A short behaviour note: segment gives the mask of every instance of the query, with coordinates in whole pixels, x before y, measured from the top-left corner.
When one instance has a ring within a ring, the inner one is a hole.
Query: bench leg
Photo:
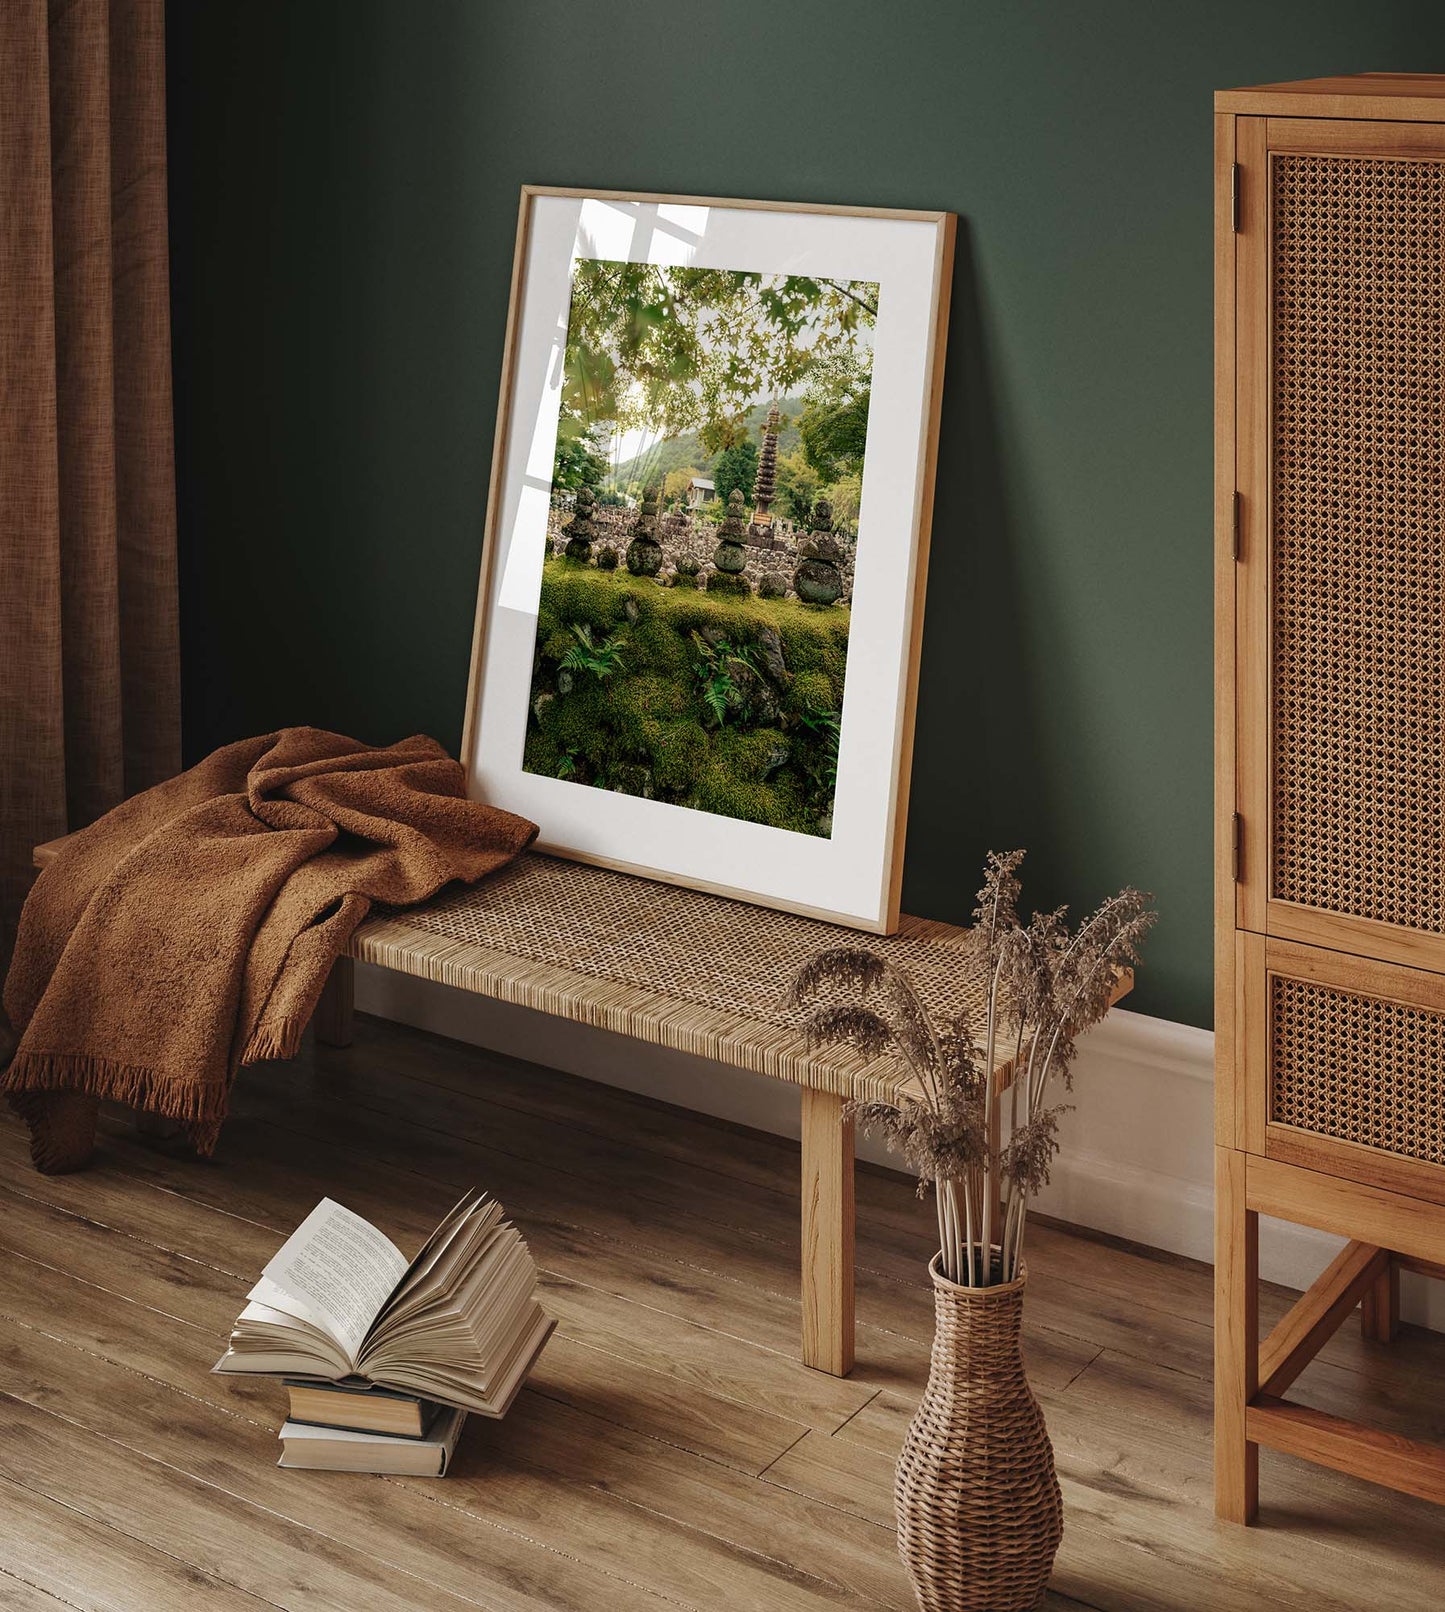
[[[1246,1154],[1228,1147],[1216,1147],[1215,1262],[1215,1463],[1214,1478],[1216,1514],[1224,1520],[1248,1524],[1256,1519],[1258,1504],[1258,1445],[1246,1438],[1246,1408],[1258,1390],[1259,1354],[1258,1317],[1258,1215],[1246,1206]]]
[[[844,1116],[844,1098],[805,1087],[801,1090],[802,1133],[802,1359],[806,1365],[837,1376],[846,1376],[854,1364],[854,1123]]]
[[[183,1129],[183,1122],[149,1110],[139,1109],[135,1111],[136,1130],[139,1136],[155,1141],[168,1140],[180,1134]]]
[[[351,957],[342,955],[334,963],[313,1016],[316,1041],[321,1044],[336,1047],[346,1047],[352,1044],[353,1034],[354,979],[355,965]]]
[[[91,1161],[95,1144],[100,1099],[84,1093],[59,1090],[12,1093],[9,1100],[11,1106],[26,1122],[30,1131],[30,1148],[33,1165],[44,1174],[60,1174],[86,1168]]]
[[[1362,1335],[1368,1340],[1389,1344],[1397,1337],[1399,1321],[1399,1267],[1391,1257],[1363,1299],[1361,1306]]]

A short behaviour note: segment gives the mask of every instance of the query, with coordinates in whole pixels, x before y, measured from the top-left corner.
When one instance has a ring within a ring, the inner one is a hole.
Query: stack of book
[[[555,1325],[536,1300],[536,1270],[524,1241],[493,1199],[473,1191],[446,1216],[410,1264],[391,1241],[363,1218],[325,1198],[269,1262],[237,1321],[216,1372],[279,1376],[290,1392],[290,1414],[280,1431],[282,1467],[444,1476],[468,1412],[494,1418],[505,1415]]]

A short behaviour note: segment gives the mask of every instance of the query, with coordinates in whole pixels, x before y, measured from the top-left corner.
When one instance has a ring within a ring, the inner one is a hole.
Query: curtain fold
[[[180,765],[179,658],[167,243],[163,2],[150,0],[5,0],[0,5],[0,953],[4,952],[30,879],[31,846],[89,822],[125,797],[174,774]]]

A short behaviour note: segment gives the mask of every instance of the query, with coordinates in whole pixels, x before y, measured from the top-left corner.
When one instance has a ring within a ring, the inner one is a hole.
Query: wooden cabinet
[[[1445,1450],[1411,1445],[1409,1460],[1383,1459],[1381,1435],[1283,1400],[1282,1354],[1295,1374],[1357,1302],[1373,1337],[1392,1337],[1399,1258],[1428,1271],[1445,1258],[1445,170],[1445,76],[1366,75],[1222,92],[1216,97],[1216,697],[1217,1249],[1216,1494],[1221,1515],[1248,1522],[1255,1514],[1260,1441],[1445,1502]],[[1254,1306],[1259,1211],[1359,1237],[1260,1348]]]

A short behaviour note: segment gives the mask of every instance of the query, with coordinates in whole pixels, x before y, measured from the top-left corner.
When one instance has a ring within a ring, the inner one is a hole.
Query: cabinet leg
[[[1248,1524],[1256,1518],[1258,1505],[1258,1446],[1245,1437],[1246,1409],[1258,1388],[1258,1214],[1246,1208],[1246,1154],[1220,1146],[1216,1148],[1215,1259],[1215,1506],[1220,1519]]]
[[[855,1220],[854,1179],[854,1124],[844,1116],[844,1098],[805,1087],[802,1091],[802,1357],[805,1364],[837,1376],[846,1376],[854,1364],[854,1242]]]
[[[1361,1304],[1361,1318],[1362,1334],[1366,1339],[1386,1344],[1393,1342],[1397,1336],[1399,1320],[1399,1268],[1392,1256],[1385,1268],[1365,1295]]]
[[[353,1034],[354,979],[355,965],[351,957],[343,955],[335,961],[316,1007],[313,1018],[316,1040],[321,1044],[336,1047],[346,1047],[352,1044]]]

